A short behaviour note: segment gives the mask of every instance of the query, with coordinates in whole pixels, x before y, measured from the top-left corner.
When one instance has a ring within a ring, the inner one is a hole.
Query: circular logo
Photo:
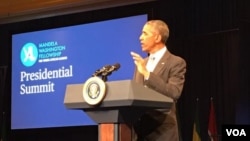
[[[96,105],[98,104],[104,99],[106,91],[106,86],[104,81],[98,77],[92,77],[88,79],[83,86],[83,97],[87,104],[88,103],[90,105]]]
[[[24,45],[21,51],[20,56],[21,61],[24,66],[28,67],[32,66],[36,63],[38,56],[38,50],[35,44],[31,43],[28,43]]]

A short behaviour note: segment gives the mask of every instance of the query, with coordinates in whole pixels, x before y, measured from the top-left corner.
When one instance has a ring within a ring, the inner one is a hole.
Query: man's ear
[[[161,42],[162,37],[160,36],[162,35],[157,34],[155,37],[156,40],[154,41],[158,43]]]

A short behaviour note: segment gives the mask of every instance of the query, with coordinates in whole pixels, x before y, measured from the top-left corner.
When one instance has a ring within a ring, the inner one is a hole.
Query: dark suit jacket
[[[181,96],[182,91],[185,79],[186,68],[186,64],[185,60],[179,57],[172,54],[168,51],[167,51],[160,60],[153,72],[150,73],[148,80],[145,80],[143,76],[136,69],[134,76],[135,81],[148,87],[162,94],[171,98],[175,101]],[[146,113],[133,125],[137,126],[135,130],[136,130],[138,136],[144,136],[146,141],[178,141],[178,128],[176,116],[176,108],[174,103],[170,111],[164,110],[154,110]],[[149,59],[145,57],[146,61]]]

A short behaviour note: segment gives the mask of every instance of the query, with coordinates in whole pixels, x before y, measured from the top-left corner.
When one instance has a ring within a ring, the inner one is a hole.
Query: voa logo
[[[227,136],[246,136],[246,133],[244,129],[226,129]]]
[[[35,44],[33,43],[27,43],[22,47],[21,51],[20,56],[21,61],[24,66],[29,67],[33,66],[36,62],[38,57],[38,50]]]

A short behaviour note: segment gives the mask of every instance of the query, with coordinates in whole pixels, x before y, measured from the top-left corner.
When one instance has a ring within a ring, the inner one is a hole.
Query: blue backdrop
[[[121,66],[118,71],[113,72],[108,81],[131,79],[133,78],[134,64],[130,54],[131,51],[137,52],[146,57],[146,54],[141,51],[139,39],[143,25],[147,20],[147,15],[137,15],[135,16],[127,17],[86,24],[46,30],[18,34],[12,35],[12,77],[11,84],[12,88],[11,97],[11,128],[15,129],[36,128],[53,127],[72,126],[91,125],[97,124],[89,118],[83,111],[73,110],[67,109],[63,103],[65,94],[66,84],[83,83],[98,69],[106,65],[112,65],[119,62]]]

